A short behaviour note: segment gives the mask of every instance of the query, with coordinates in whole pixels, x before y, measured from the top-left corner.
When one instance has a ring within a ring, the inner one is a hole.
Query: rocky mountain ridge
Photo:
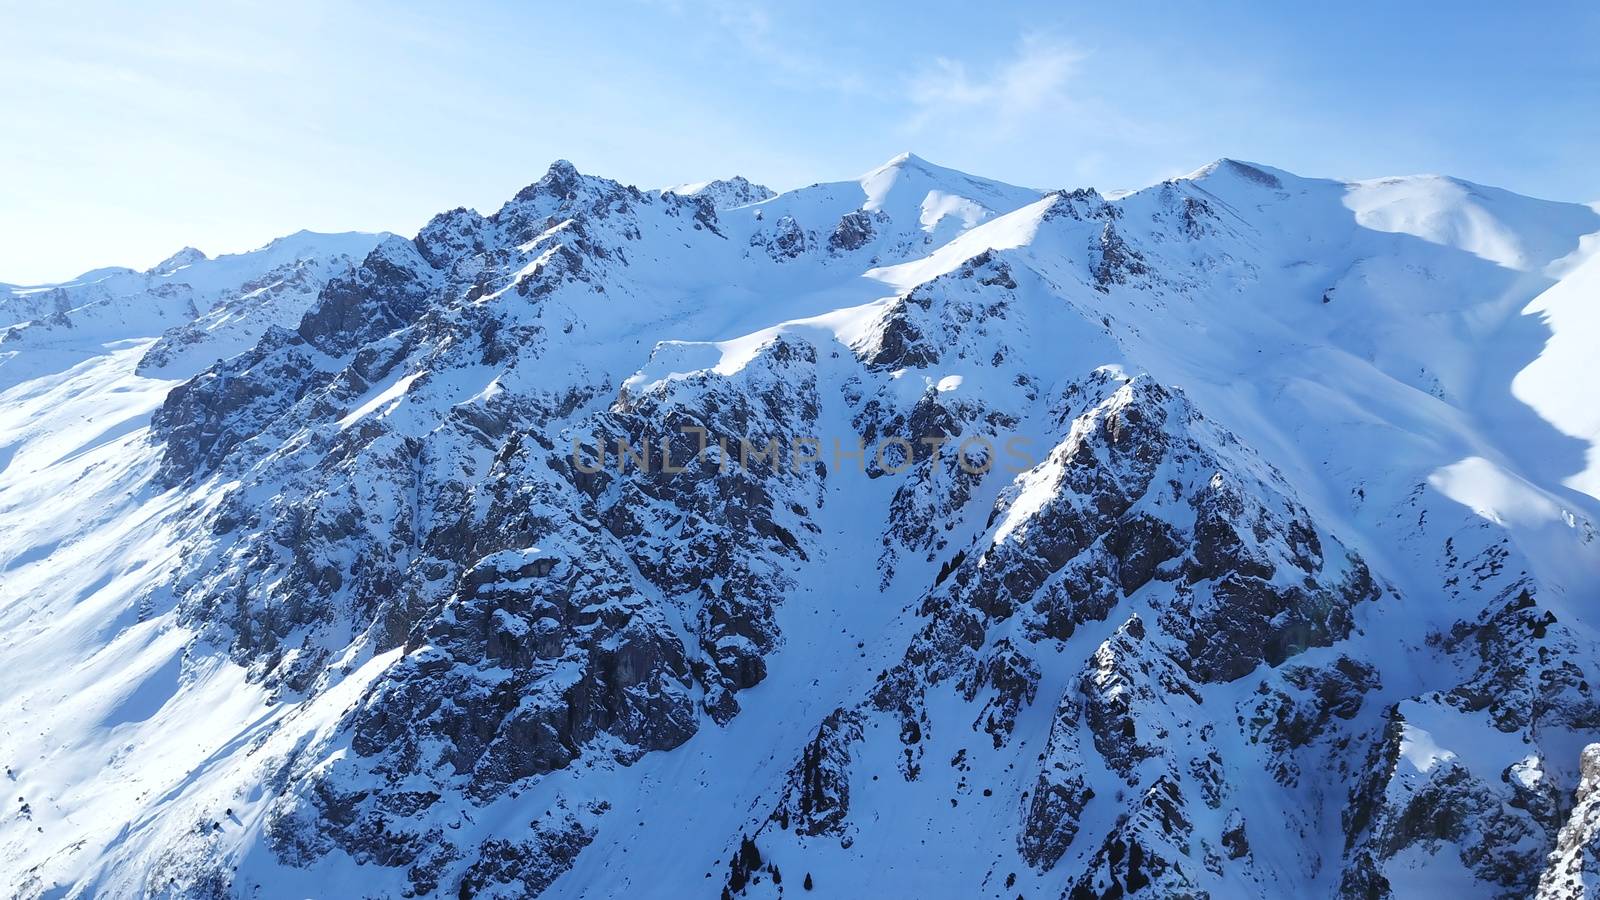
[[[39,365],[34,344],[14,341],[0,412],[19,424],[0,453],[0,607],[9,669],[38,672],[7,703],[0,753],[23,809],[0,822],[0,866],[23,896],[772,896],[1219,897],[1597,896],[1592,809],[1600,499],[1586,491],[1595,441],[1565,411],[1588,377],[1564,349],[1594,336],[1570,311],[1600,213],[1436,177],[1336,183],[1229,159],[1131,194],[1015,188],[903,155],[855,179],[774,194],[739,178],[656,193],[557,164],[494,213],[441,212],[412,239],[375,235],[358,258],[343,244],[254,269],[157,323],[77,336],[68,364]],[[141,276],[140,301],[167,309],[163,281],[207,263],[189,252]]]

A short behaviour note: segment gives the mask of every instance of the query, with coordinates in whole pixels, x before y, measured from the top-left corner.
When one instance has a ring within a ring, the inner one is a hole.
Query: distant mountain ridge
[[[718,210],[743,206],[769,199],[777,193],[763,185],[752,183],[740,175],[733,178],[678,185],[665,190],[683,196],[696,196],[708,198]]]
[[[237,354],[256,342],[270,324],[295,325],[331,277],[358,264],[385,235],[359,233],[325,234],[302,231],[275,240],[253,251],[211,258],[189,246],[144,272],[121,268],[99,269],[64,284],[8,288],[0,292],[0,385],[8,386],[60,361],[76,361],[110,343],[162,334],[143,369],[187,376],[216,360]]]

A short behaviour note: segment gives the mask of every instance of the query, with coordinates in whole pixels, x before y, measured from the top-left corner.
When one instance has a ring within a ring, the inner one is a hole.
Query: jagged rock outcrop
[[[1344,823],[1350,849],[1342,889],[1347,895],[1390,896],[1407,867],[1398,861],[1408,856],[1453,856],[1478,879],[1506,895],[1531,896],[1546,883],[1561,884],[1560,867],[1551,856],[1572,820],[1564,817],[1570,791],[1581,791],[1582,773],[1571,787],[1561,785],[1559,747],[1569,743],[1562,735],[1593,733],[1597,723],[1586,667],[1573,652],[1573,636],[1521,581],[1512,581],[1474,622],[1460,622],[1446,635],[1436,637],[1435,646],[1456,658],[1467,678],[1455,687],[1406,700],[1392,708],[1369,753],[1366,775],[1353,791]],[[1501,737],[1476,753],[1444,736],[1471,728],[1473,724]]]
[[[1019,850],[1026,863],[1045,871],[1052,870],[1075,840],[1084,809],[1096,796],[1085,775],[1079,742],[1081,719],[1081,704],[1074,692],[1068,692],[1057,705],[1039,772],[1018,837]]]
[[[770,234],[759,232],[751,237],[751,245],[764,247],[768,255],[776,261],[793,260],[805,253],[812,242],[798,222],[792,216],[782,215],[774,222]]]
[[[830,714],[818,727],[814,738],[805,747],[799,761],[789,775],[789,782],[783,798],[769,819],[783,830],[794,829],[796,833],[810,836],[843,834],[850,807],[850,774],[851,746],[863,739],[860,713],[839,709]]]
[[[1592,744],[1584,748],[1579,768],[1580,781],[1575,793],[1573,806],[1539,877],[1537,896],[1540,900],[1589,900],[1600,895],[1600,745]]]

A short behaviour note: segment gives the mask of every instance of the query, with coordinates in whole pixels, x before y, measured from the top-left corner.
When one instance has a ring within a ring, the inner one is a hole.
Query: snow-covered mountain
[[[139,372],[186,378],[216,361],[249,349],[271,325],[292,327],[308,309],[329,279],[356,266],[385,235],[359,233],[323,234],[301,231],[249,252],[211,258],[189,246],[143,273],[124,268],[97,269],[67,283],[24,287],[0,284],[0,386],[10,387],[48,371],[66,367],[118,345],[156,337]]]
[[[742,179],[646,192],[558,164],[488,217],[463,208],[437,215],[416,237],[294,235],[253,254],[209,260],[190,250],[147,273],[102,270],[68,286],[0,294],[0,584],[0,761],[17,803],[0,818],[0,876],[20,897],[1422,897],[1600,897],[1600,420],[1593,411],[1600,212],[1436,176],[1340,183],[1228,159],[1130,194],[1024,189],[946,169],[905,154],[860,177],[775,195]]]
[[[693,196],[707,198],[717,210],[743,206],[769,199],[777,193],[764,185],[756,184],[741,176],[735,176],[731,178],[677,185],[664,190],[683,196]]]

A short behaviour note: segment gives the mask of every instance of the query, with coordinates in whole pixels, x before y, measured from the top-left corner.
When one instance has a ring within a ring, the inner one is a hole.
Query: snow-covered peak
[[[1180,179],[1206,183],[1208,187],[1219,184],[1240,183],[1268,189],[1282,189],[1286,180],[1300,181],[1299,176],[1268,166],[1224,157],[1214,161],[1188,174]]]
[[[464,221],[447,223],[436,220],[429,226],[436,231],[441,225],[452,231],[464,227],[473,233],[486,226],[494,235],[485,232],[473,238],[520,245],[544,233],[564,220],[577,218],[606,219],[616,214],[628,219],[636,207],[659,204],[678,211],[690,210],[691,217],[698,211],[707,222],[715,221],[714,211],[704,201],[672,194],[647,193],[612,179],[580,173],[568,160],[556,160],[542,178],[521,190],[495,213],[480,223]],[[472,219],[458,214],[451,214],[456,219]]]
[[[104,266],[89,270],[68,281],[57,284],[31,285],[32,288],[45,288],[78,284],[85,284],[103,280],[114,276],[139,274],[138,270],[124,266]]]
[[[1039,192],[972,175],[933,164],[907,151],[862,176],[859,183],[865,196],[862,208],[870,212],[883,211],[898,221],[915,220],[927,233],[952,236],[994,216],[1017,208],[1038,198]]]
[[[198,262],[206,261],[208,257],[202,251],[190,246],[186,246],[149,270],[149,274],[162,275],[170,275],[178,270]]]
[[[1337,201],[1363,229],[1407,235],[1435,244],[1459,249],[1511,269],[1559,276],[1560,272],[1545,270],[1578,250],[1578,237],[1600,230],[1600,214],[1590,205],[1542,200],[1448,176],[1430,174],[1348,181],[1305,177],[1262,164],[1222,158],[1180,178],[1231,204],[1249,207],[1295,199],[1296,215],[1303,221],[1310,210],[1323,208],[1319,201]]]
[[[304,257],[318,254],[337,253],[348,255],[361,255],[392,234],[388,232],[320,232],[302,229],[274,239],[251,253],[260,254],[273,254],[273,259],[283,259],[292,256]]]
[[[1539,272],[1578,249],[1577,237],[1600,230],[1600,214],[1587,205],[1537,199],[1451,177],[1435,175],[1417,175],[1350,182],[1344,201],[1361,225],[1380,231],[1409,234],[1432,243],[1458,248],[1512,269]]]
[[[752,182],[742,176],[734,176],[726,179],[682,184],[667,188],[662,192],[686,196],[702,197],[710,200],[716,210],[736,208],[769,199],[777,194],[766,186]]]
[[[861,176],[861,181],[866,182],[881,174],[900,171],[906,169],[921,169],[926,171],[931,168],[936,169],[941,167],[934,166],[910,151],[904,151],[868,171]]]
[[[538,180],[519,191],[505,206],[526,202],[541,197],[560,199],[575,199],[580,191],[587,185],[599,182],[612,183],[608,180],[584,175],[568,160],[558,159],[552,163],[544,175]]]
[[[854,180],[819,183],[792,190],[762,202],[722,213],[718,219],[729,226],[735,240],[745,240],[779,260],[792,261],[805,257],[862,259],[886,265],[923,256],[977,225],[1040,199],[1041,192],[944,168],[906,152]]]
[[[153,344],[140,373],[180,377],[251,346],[270,325],[292,326],[312,303],[325,282],[362,260],[385,235],[354,232],[326,234],[302,230],[276,239],[254,250],[211,258],[189,246],[144,273],[125,269],[100,270],[66,285],[0,292],[0,338],[15,352],[0,354],[0,387],[133,343]]]
[[[348,257],[359,260],[389,234],[383,233],[348,232],[324,233],[302,230],[274,239],[254,250],[208,258],[198,251],[182,251],[150,272],[164,283],[187,285],[202,296],[202,310],[206,298],[240,287],[279,267],[299,261],[339,257]]]

